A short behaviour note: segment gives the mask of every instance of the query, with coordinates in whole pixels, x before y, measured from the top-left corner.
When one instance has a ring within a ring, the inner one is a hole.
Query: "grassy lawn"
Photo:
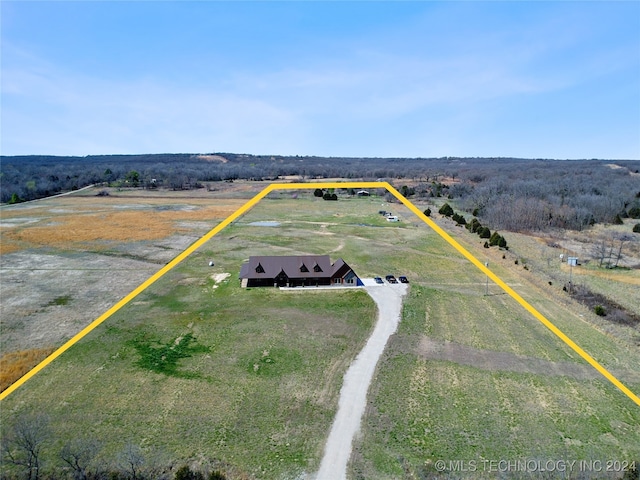
[[[412,282],[398,333],[392,338],[371,387],[368,407],[350,468],[352,478],[417,478],[432,471],[435,460],[515,459],[523,456],[541,458],[640,460],[640,409],[604,379],[512,371],[508,365],[490,369],[425,356],[420,343],[426,338],[437,344],[452,343],[474,351],[505,354],[557,364],[584,365],[584,361],[493,284],[487,297],[484,276],[427,227],[410,217],[406,209],[374,197],[327,202],[301,190],[294,199],[292,192],[274,192],[3,401],[0,416],[3,436],[18,415],[42,411],[50,416],[56,439],[47,445],[46,456],[53,459],[63,444],[73,438],[94,437],[104,441],[104,457],[112,460],[128,441],[140,445],[148,457],[160,453],[171,460],[216,459],[253,478],[293,478],[316,471],[335,412],[343,375],[371,332],[376,315],[374,303],[364,291],[291,291],[240,288],[238,276],[241,265],[250,255],[330,254],[332,261],[341,257],[361,276],[407,275]],[[543,289],[528,280],[529,273],[512,269],[512,258],[502,259],[472,242],[467,245],[479,259],[491,258],[491,268],[604,366],[623,373],[632,391],[640,392],[640,353],[599,332]],[[395,225],[382,219],[377,210],[390,210],[403,220]],[[251,225],[264,220],[280,222],[277,228]],[[214,276],[226,273],[230,276],[219,282]],[[467,231],[457,231],[453,233],[463,239]]]
[[[451,289],[443,288],[447,277],[434,272],[429,282],[413,286],[404,306],[403,317],[398,333],[390,340],[384,361],[378,366],[377,381],[370,391],[369,404],[350,467],[352,477],[369,479],[422,478],[437,474],[435,462],[439,460],[473,462],[528,459],[555,460],[640,460],[640,408],[602,377],[583,378],[554,372],[557,365],[587,364],[507,295],[482,295],[472,283],[473,272],[460,270]],[[526,299],[606,367],[620,373],[620,378],[634,392],[640,392],[640,351],[620,345],[556,303],[542,291],[525,284],[515,290],[526,292]],[[523,358],[543,361],[540,372],[518,372],[507,361],[489,368],[465,364],[464,353],[471,348],[491,359],[493,352],[515,355],[513,360]],[[435,345],[462,345],[459,362],[425,356],[419,344],[427,337]],[[446,472],[456,478],[495,477],[495,473],[478,470],[472,473]],[[550,371],[544,371],[545,361]]]
[[[72,438],[96,437],[104,443],[103,454],[106,459],[114,459],[128,441],[140,445],[149,457],[159,452],[175,461],[202,458],[222,460],[237,472],[260,478],[294,477],[317,468],[337,406],[338,395],[345,370],[368,338],[376,317],[375,304],[364,291],[323,291],[283,292],[272,289],[242,289],[237,278],[242,262],[255,253],[326,253],[342,245],[343,251],[331,255],[334,261],[339,255],[351,262],[350,255],[362,246],[336,232],[316,235],[317,213],[299,209],[296,221],[278,228],[254,227],[248,224],[280,211],[278,218],[286,218],[287,202],[268,200],[234,225],[229,227],[83,339],[2,403],[3,436],[12,423],[11,419],[27,413],[44,412],[50,417],[55,439],[46,446],[45,454],[54,463],[59,449]],[[341,218],[325,212],[334,224],[371,218],[373,204],[365,199],[366,212]],[[323,210],[328,202],[308,199],[297,202]],[[228,273],[229,277],[217,284],[214,275]],[[208,259],[215,259],[215,268],[208,267]],[[361,253],[355,263],[370,257]]]

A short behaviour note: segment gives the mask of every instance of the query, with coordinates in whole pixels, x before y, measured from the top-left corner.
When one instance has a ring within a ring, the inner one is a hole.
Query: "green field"
[[[422,478],[434,473],[434,461],[526,458],[561,459],[640,460],[640,408],[605,379],[593,373],[587,363],[493,284],[487,297],[484,275],[399,204],[389,205],[379,197],[346,199],[333,203],[314,198],[309,190],[292,199],[292,193],[275,192],[233,223],[1,403],[2,435],[6,435],[16,417],[41,412],[48,414],[55,439],[47,444],[44,454],[53,469],[61,446],[75,438],[97,438],[103,442],[102,457],[109,462],[130,442],[140,446],[148,459],[158,456],[177,462],[218,462],[232,478],[302,478],[317,469],[336,408],[343,374],[364,344],[375,322],[375,303],[362,291],[284,291],[239,288],[239,266],[252,255],[330,254],[332,260],[342,257],[362,277],[406,274],[412,282],[398,333],[392,337],[371,387],[369,403],[350,466],[351,478]],[[512,260],[493,262],[490,268],[635,392],[640,392],[640,352],[597,331],[572,310],[529,282],[526,275],[508,268]],[[428,346],[450,347],[454,358],[440,359]],[[401,223],[388,223],[377,212],[382,209],[401,215]],[[515,371],[509,359],[529,365],[530,371]],[[277,227],[252,226],[257,221],[281,222]],[[482,260],[483,250],[471,241],[472,252]],[[485,366],[472,365],[476,355],[488,360]],[[224,273],[231,275],[217,284],[212,275]]]

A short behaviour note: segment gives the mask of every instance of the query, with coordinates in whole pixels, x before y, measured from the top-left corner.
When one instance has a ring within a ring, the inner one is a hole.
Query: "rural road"
[[[90,185],[86,186],[79,189],[66,192],[41,198],[26,201],[15,204],[13,205],[32,203],[32,202],[36,202],[44,200],[51,200],[49,199],[65,196],[71,195],[94,187],[95,183]]]
[[[347,464],[351,454],[352,441],[360,426],[361,418],[365,410],[367,394],[376,366],[389,338],[396,330],[401,317],[402,305],[402,300],[407,291],[407,284],[392,284],[377,285],[372,282],[365,282],[365,287],[368,293],[376,303],[378,308],[378,320],[373,332],[365,346],[352,363],[346,373],[340,393],[338,410],[327,441],[323,458],[314,480],[339,480],[346,479]]]

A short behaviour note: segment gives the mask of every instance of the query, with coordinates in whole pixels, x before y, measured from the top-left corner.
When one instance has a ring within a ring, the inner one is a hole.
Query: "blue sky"
[[[1,153],[5,155],[32,154],[75,155],[123,153],[194,153],[223,152],[294,155],[405,157],[475,156],[640,159],[640,1],[438,2],[339,2],[213,2],[156,2],[142,1],[16,2],[1,0]]]

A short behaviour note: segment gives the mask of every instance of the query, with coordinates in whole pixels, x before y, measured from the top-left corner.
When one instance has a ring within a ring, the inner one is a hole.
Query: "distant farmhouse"
[[[242,265],[239,278],[243,287],[257,287],[268,286],[272,287],[339,286],[359,286],[364,285],[356,274],[341,258],[331,264],[329,255],[308,255],[306,256],[251,256],[248,263]]]

